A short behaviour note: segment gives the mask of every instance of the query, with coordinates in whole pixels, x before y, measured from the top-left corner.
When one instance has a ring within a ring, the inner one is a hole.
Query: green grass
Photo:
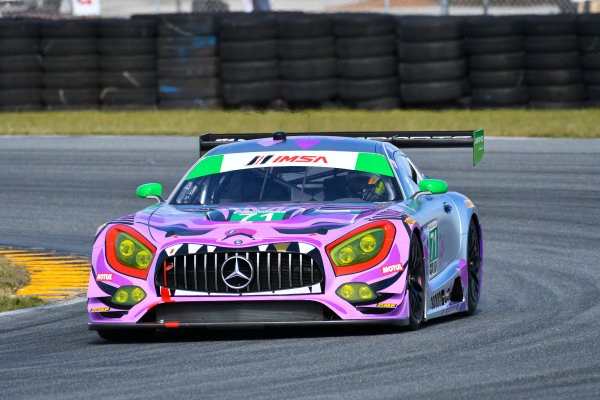
[[[197,135],[203,133],[273,132],[279,130],[291,132],[326,131],[431,130],[466,130],[484,128],[488,136],[600,138],[600,107],[580,110],[461,110],[436,111],[412,110],[378,111],[344,110],[314,110],[297,112],[191,111],[125,111],[121,112],[93,111],[7,113],[0,114],[0,134],[9,135],[17,134],[32,135],[60,134],[69,135],[103,134],[110,135]]]
[[[7,259],[0,256],[0,312],[1,312],[46,304],[45,300],[32,296],[16,296],[15,293],[22,287],[28,284],[30,281],[29,273],[25,267],[11,262]]]

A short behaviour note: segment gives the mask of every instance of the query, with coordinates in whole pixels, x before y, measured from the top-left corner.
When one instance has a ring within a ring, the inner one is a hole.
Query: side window
[[[402,153],[396,152],[394,155],[394,159],[401,173],[400,175],[400,179],[408,195],[409,196],[420,190],[417,184],[418,178],[416,172],[407,159]]]
[[[427,178],[423,172],[419,170],[411,160],[407,158],[407,160],[411,168],[412,172],[412,179],[418,184],[420,180],[424,179],[428,179]]]

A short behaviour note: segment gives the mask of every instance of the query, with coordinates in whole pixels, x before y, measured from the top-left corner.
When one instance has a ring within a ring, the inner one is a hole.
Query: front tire
[[[410,251],[407,272],[407,289],[409,293],[409,327],[414,330],[418,329],[424,318],[425,304],[425,294],[424,290],[425,276],[425,266],[422,246],[420,241],[414,233],[410,243]]]
[[[480,234],[477,225],[472,218],[469,225],[467,244],[468,291],[467,298],[467,315],[473,315],[477,307],[480,295],[481,279],[480,280],[481,266],[481,248]]]

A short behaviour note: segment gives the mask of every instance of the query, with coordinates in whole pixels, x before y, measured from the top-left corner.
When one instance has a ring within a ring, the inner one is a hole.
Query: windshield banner
[[[321,151],[310,152],[305,151],[280,152],[265,152],[239,153],[205,157],[198,162],[186,179],[192,179],[202,176],[218,173],[253,168],[303,166],[337,168],[351,170],[356,170],[375,173],[388,176],[394,176],[386,158],[379,154],[353,152]]]

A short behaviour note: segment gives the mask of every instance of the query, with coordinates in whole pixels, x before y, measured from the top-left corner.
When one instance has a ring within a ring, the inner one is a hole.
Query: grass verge
[[[16,292],[22,287],[30,283],[29,271],[24,267],[13,263],[0,255],[0,312],[8,311],[36,306],[46,304],[45,300],[32,296],[16,296]]]
[[[202,133],[273,132],[279,130],[291,132],[329,131],[426,130],[466,130],[484,128],[488,136],[591,138],[600,138],[600,108],[574,110],[447,110],[441,111],[419,110],[371,111],[355,110],[312,110],[295,112],[193,111],[176,110],[170,111],[85,111],[4,113],[0,114],[0,133],[6,135],[18,134],[31,135],[61,134],[68,135],[104,134],[109,135],[197,135]]]

